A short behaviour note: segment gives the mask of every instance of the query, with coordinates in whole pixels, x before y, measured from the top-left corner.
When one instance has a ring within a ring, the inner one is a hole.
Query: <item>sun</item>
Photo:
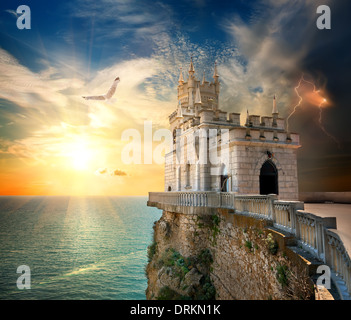
[[[94,151],[89,147],[89,142],[88,144],[86,140],[81,139],[77,139],[73,142],[69,143],[65,149],[66,149],[66,153],[67,165],[74,169],[75,170],[81,171],[90,169],[91,164],[93,159]]]
[[[75,170],[86,170],[89,168],[89,164],[92,156],[92,153],[87,149],[83,148],[79,148],[76,150],[72,151],[71,155],[72,165]]]

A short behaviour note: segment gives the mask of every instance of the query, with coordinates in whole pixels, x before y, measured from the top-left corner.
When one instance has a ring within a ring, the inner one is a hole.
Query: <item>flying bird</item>
[[[118,84],[120,80],[118,76],[114,81],[111,87],[106,94],[102,95],[94,96],[83,96],[84,99],[89,100],[109,100],[114,94],[116,90]]]

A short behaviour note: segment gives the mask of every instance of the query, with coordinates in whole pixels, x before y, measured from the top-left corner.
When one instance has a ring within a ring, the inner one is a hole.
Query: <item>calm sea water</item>
[[[115,299],[119,300],[132,299],[145,299],[145,290],[148,284],[143,270],[147,262],[147,246],[151,243],[153,223],[161,217],[161,211],[146,206],[147,197],[2,197],[0,199],[0,299]],[[22,265],[26,265],[30,268],[31,278],[31,289],[18,290],[16,283],[18,277],[17,268]]]

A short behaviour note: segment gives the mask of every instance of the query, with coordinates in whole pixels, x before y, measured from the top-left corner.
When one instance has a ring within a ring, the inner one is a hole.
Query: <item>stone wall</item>
[[[164,211],[162,217],[154,226],[154,242],[152,246],[153,251],[149,256],[150,260],[146,270],[148,278],[147,299],[157,299],[165,288],[171,292],[177,293],[176,297],[194,298],[194,293],[212,287],[215,287],[215,299],[307,299],[313,297],[313,286],[308,275],[308,269],[302,260],[300,260],[279,240],[267,221],[232,213],[223,209],[214,209],[212,214],[187,214]],[[179,261],[188,259],[187,264],[180,269],[171,263],[165,264],[162,260],[165,255],[171,249],[182,257]],[[206,252],[210,253],[210,259],[199,259]]]
[[[213,147],[206,151],[200,150],[197,154],[194,148],[188,147],[186,142],[180,154],[181,158],[181,164],[177,163],[175,151],[166,155],[165,174],[165,192],[170,186],[172,191],[221,191],[220,174],[229,174],[228,187],[229,191],[236,192],[240,194],[260,194],[260,171],[263,164],[268,158],[267,151],[271,152],[272,156],[270,159],[274,164],[278,171],[278,180],[279,198],[287,200],[298,200],[297,150],[296,148],[286,144],[267,144],[259,142],[243,141],[235,141],[235,139],[244,139],[245,129],[239,128],[230,131],[230,143],[226,145],[221,145],[218,142],[218,149],[221,149],[220,155],[221,159],[220,163],[214,164],[210,162],[210,154],[217,153],[217,146]],[[206,152],[206,165],[199,161],[199,154],[202,155]],[[191,141],[191,130],[184,136],[189,136],[187,141]],[[187,164],[187,156],[194,161]],[[259,135],[259,131],[253,131],[250,133]]]
[[[275,165],[278,171],[278,177],[279,199],[298,200],[298,185],[297,168],[296,149],[289,148],[258,146],[254,147],[250,147],[243,145],[235,145],[231,148],[230,157],[230,164],[232,179],[232,191],[244,194],[260,194],[259,181],[260,170],[264,162],[268,159],[266,151],[269,150],[274,156],[270,159]]]

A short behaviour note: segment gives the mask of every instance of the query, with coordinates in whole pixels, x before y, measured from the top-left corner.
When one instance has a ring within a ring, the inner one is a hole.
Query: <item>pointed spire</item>
[[[201,97],[200,89],[199,87],[199,83],[197,83],[196,93],[195,98],[195,104],[202,104]]]
[[[193,64],[193,60],[191,56],[191,60],[189,68],[189,74],[194,74],[195,72],[194,65]]]
[[[273,103],[273,107],[272,112],[273,116],[274,114],[278,114],[279,113],[277,109],[276,98],[274,94]]]
[[[178,82],[180,84],[178,85],[182,85],[184,82],[182,70],[181,66],[180,69],[180,73]]]
[[[213,77],[216,83],[218,80],[219,76],[217,70],[217,64],[215,61],[214,72]]]
[[[206,83],[205,74],[205,70],[203,73],[202,85],[204,85],[205,81]]]

